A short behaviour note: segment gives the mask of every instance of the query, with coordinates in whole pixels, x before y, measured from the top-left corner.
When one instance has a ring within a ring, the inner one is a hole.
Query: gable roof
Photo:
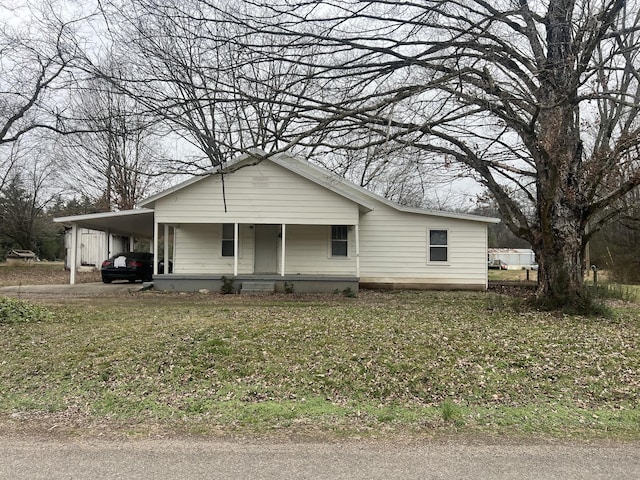
[[[260,150],[255,150],[250,153],[243,154],[221,168],[214,169],[202,176],[196,176],[141,201],[139,207],[153,208],[156,201],[216,174],[231,174],[239,169],[249,167],[264,161],[269,161],[282,167],[335,193],[359,205],[360,211],[367,212],[374,210],[377,202],[382,203],[401,212],[411,213],[487,223],[499,223],[500,219],[469,214],[447,212],[436,210],[408,207],[400,205],[350,182],[328,170],[313,164],[307,160],[287,153],[268,154]]]
[[[315,183],[359,205],[361,211],[370,211],[374,209],[373,204],[366,199],[357,196],[342,184],[333,181],[340,178],[327,170],[314,167],[319,170],[315,172],[304,171],[303,163],[311,164],[305,160],[286,154],[278,154],[272,156],[256,149],[253,153],[243,154],[225,165],[223,168],[216,168],[203,175],[194,177],[147,198],[138,203],[140,207],[153,208],[156,201],[201,181],[213,175],[221,174],[230,174],[243,168],[250,167],[264,161],[269,161]]]

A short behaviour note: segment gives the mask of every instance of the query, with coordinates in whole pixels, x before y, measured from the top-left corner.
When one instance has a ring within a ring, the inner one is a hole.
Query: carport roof
[[[76,224],[78,227],[109,232],[129,236],[133,236],[143,238],[153,238],[154,210],[150,209],[137,209],[131,210],[80,215],[55,218],[55,222],[67,224]]]

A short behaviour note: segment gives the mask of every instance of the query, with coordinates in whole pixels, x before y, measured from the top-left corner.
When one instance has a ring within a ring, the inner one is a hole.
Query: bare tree
[[[550,0],[542,3],[525,0],[425,0],[421,2],[402,2],[345,0],[338,3],[320,0],[263,2],[247,0],[261,15],[236,15],[234,22],[280,39],[276,44],[265,45],[246,39],[252,49],[273,58],[287,45],[294,45],[298,52],[311,48],[315,55],[280,58],[313,70],[316,81],[324,83],[322,96],[298,95],[297,121],[308,121],[308,133],[330,128],[338,132],[363,132],[346,147],[355,150],[392,143],[440,156],[441,161],[478,180],[496,199],[504,222],[519,237],[531,243],[540,262],[538,295],[552,305],[589,306],[583,287],[585,245],[592,234],[608,222],[623,204],[619,202],[640,184],[638,157],[640,130],[636,118],[640,104],[637,38],[640,14],[638,3],[619,0]],[[622,179],[616,173],[623,169],[630,173]],[[524,195],[526,203],[513,200]]]
[[[4,155],[0,157],[0,192],[4,191],[5,187],[10,181],[12,176],[15,172],[17,165],[23,163],[22,161],[24,153],[20,148],[20,142],[17,141],[8,146],[3,150]]]
[[[93,202],[102,211],[133,209],[139,200],[150,193],[150,188],[159,183],[162,153],[154,127],[139,111],[139,106],[129,97],[122,94],[108,81],[93,79],[83,83],[81,91],[72,102],[71,108],[76,118],[82,119],[89,131],[63,137],[59,142],[59,156],[66,158],[66,182],[70,190],[93,198]]]
[[[3,187],[0,191],[0,243],[2,247],[28,249],[39,252],[38,244],[41,234],[47,229],[47,222],[45,217],[46,207],[53,197],[52,184],[52,173],[56,166],[42,155],[44,148],[30,146],[19,153],[29,160],[19,168],[15,168],[10,171]]]
[[[238,41],[248,33],[241,25],[228,22],[225,2],[161,0],[139,0],[123,2],[114,0],[101,2],[103,14],[115,46],[121,49],[120,56],[131,62],[131,69],[114,74],[94,65],[93,71],[110,82],[141,105],[145,112],[163,122],[172,133],[179,136],[193,146],[198,155],[175,158],[168,169],[177,172],[201,173],[224,163],[238,154],[257,147],[267,151],[278,150],[284,132],[293,120],[292,103],[284,98],[291,95],[280,85],[290,82],[294,71],[298,80],[301,66],[257,56]],[[302,96],[307,85],[300,82],[294,89]]]
[[[14,142],[24,135],[36,129],[45,129],[58,133],[65,133],[70,126],[64,123],[65,117],[63,103],[67,96],[69,84],[74,80],[69,76],[72,64],[76,59],[76,49],[71,37],[71,32],[74,22],[66,22],[57,17],[53,9],[48,9],[45,4],[44,10],[35,11],[35,7],[12,10],[0,5],[0,146]]]
[[[637,283],[640,279],[640,253],[637,248],[640,238],[640,190],[633,190],[621,201],[623,208],[610,209],[615,216],[607,227],[596,232],[590,240],[588,248],[589,260],[598,268],[606,268],[611,279],[626,283]],[[620,181],[624,181],[626,172],[622,171]]]
[[[311,149],[308,155],[310,159],[336,174],[343,177],[360,186],[400,204],[415,207],[425,207],[451,210],[463,210],[464,206],[460,199],[448,194],[443,186],[456,180],[458,175],[449,173],[446,168],[442,169],[436,159],[431,159],[420,151],[386,143],[385,145],[375,145],[359,150],[334,148]],[[341,141],[349,145],[348,135]],[[468,205],[467,210],[472,206]]]
[[[162,122],[168,130],[188,141],[200,155],[174,158],[160,168],[165,171],[198,173],[223,164],[238,154],[257,148],[272,153],[284,150],[295,150],[368,188],[404,203],[423,204],[425,183],[413,182],[409,185],[408,179],[434,177],[426,174],[429,162],[407,162],[403,165],[388,161],[391,157],[388,146],[374,146],[363,154],[360,150],[327,151],[331,135],[351,135],[357,140],[359,134],[318,128],[311,133],[306,130],[305,111],[301,116],[299,98],[313,98],[324,95],[323,80],[310,75],[313,70],[301,63],[281,60],[283,56],[297,59],[314,55],[312,47],[299,50],[287,44],[269,56],[247,44],[246,38],[272,45],[278,42],[269,34],[260,34],[233,20],[233,16],[246,7],[240,1],[230,6],[224,2],[199,0],[186,4],[172,0],[137,0],[133,2],[102,2],[102,11],[115,46],[111,62],[120,58],[132,67],[112,71],[96,66],[93,71],[133,99],[150,115]]]

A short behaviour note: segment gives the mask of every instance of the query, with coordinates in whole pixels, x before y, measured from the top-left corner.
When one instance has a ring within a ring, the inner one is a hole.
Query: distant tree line
[[[640,283],[640,203],[637,198],[625,211],[618,214],[608,226],[595,234],[590,243],[590,264],[594,265],[599,269],[607,271],[611,280],[622,283]]]
[[[8,252],[15,249],[32,251],[42,260],[63,260],[65,256],[65,248],[64,243],[65,229],[63,225],[52,222],[55,217],[90,213],[94,213],[99,209],[90,199],[86,198],[80,200],[76,198],[66,199],[56,196],[43,202],[38,199],[38,195],[24,185],[23,181],[19,176],[15,176],[3,189],[0,193],[0,261],[4,260]]]

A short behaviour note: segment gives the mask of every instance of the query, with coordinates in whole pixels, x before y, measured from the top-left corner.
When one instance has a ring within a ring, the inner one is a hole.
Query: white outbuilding
[[[515,269],[519,270],[526,269],[534,269],[537,265],[534,253],[532,249],[495,248],[488,248],[488,258],[489,262],[499,260],[506,264],[508,269]]]

